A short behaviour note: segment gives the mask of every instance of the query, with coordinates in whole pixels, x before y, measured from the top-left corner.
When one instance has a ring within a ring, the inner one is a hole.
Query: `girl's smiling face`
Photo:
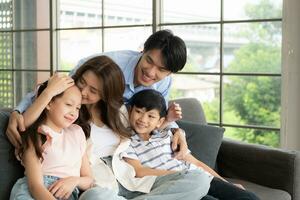
[[[69,126],[73,123],[75,122],[79,115],[79,112],[81,105],[82,96],[80,91],[78,87],[74,86],[73,86],[64,91],[64,93],[60,96],[56,97],[46,106],[47,112],[46,111],[47,117],[45,123],[47,125],[57,132],[58,132],[62,131],[60,130]]]

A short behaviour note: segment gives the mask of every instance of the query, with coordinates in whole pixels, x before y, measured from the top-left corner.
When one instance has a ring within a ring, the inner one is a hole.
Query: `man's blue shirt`
[[[134,86],[134,76],[135,68],[141,57],[142,53],[141,52],[126,50],[118,51],[106,52],[98,54],[95,54],[86,58],[81,59],[78,63],[70,73],[72,76],[78,68],[85,62],[89,59],[101,55],[105,55],[111,58],[115,62],[116,62],[122,71],[125,79],[125,91],[123,95],[125,104],[127,104],[129,99],[136,93],[142,90],[149,89],[154,89],[161,92],[167,103],[168,99],[169,92],[171,85],[171,78],[169,75],[160,81],[150,86],[144,87],[146,86]],[[25,98],[23,98],[19,105],[13,110],[19,110],[22,114],[31,104],[34,98],[34,92],[30,92],[32,93],[27,94]]]

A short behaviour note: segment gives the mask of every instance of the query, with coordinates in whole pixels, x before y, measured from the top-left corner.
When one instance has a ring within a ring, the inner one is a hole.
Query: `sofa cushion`
[[[291,195],[287,192],[282,190],[276,189],[274,189],[256,184],[251,182],[235,179],[233,179],[225,178],[229,181],[233,183],[238,183],[242,185],[248,190],[255,193],[261,200],[291,200]]]
[[[209,166],[214,169],[215,168],[216,160],[219,149],[222,142],[223,134],[225,130],[226,129],[218,127],[207,125],[203,125],[186,121],[181,120],[177,122],[180,128],[181,128],[186,131],[186,136],[188,144],[188,146],[192,153],[192,155]]]
[[[9,199],[10,191],[13,185],[19,177],[23,176],[23,168],[15,158],[13,152],[13,147],[8,140],[5,133],[9,117],[9,112],[1,111],[0,109],[0,161],[1,165],[0,170],[0,199]]]

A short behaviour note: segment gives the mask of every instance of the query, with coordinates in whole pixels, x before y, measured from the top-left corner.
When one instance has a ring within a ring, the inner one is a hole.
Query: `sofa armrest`
[[[227,139],[224,139],[221,145],[217,160],[217,167],[220,174],[225,177],[241,179],[265,186],[286,191],[292,195],[292,199],[300,199],[300,168],[299,164],[300,158],[300,151],[292,151],[277,149],[260,145],[248,144]]]

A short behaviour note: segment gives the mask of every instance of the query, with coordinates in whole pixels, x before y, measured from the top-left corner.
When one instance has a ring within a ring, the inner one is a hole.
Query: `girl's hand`
[[[167,117],[166,116],[167,122],[171,122],[176,121],[182,118],[182,113],[180,105],[174,102],[169,106],[168,110]]]
[[[185,136],[185,134],[183,130],[179,128],[175,128],[177,129],[172,129],[176,131],[173,131],[172,148],[173,151],[176,152],[175,158],[179,160],[183,160],[185,157],[189,152],[186,139]]]
[[[56,73],[48,80],[48,84],[46,89],[44,90],[49,93],[52,97],[57,95],[61,93],[70,87],[74,85],[74,80],[69,76],[65,74],[57,73]]]
[[[78,178],[80,177],[66,177],[68,178],[64,178],[60,179],[52,184],[48,189],[53,195],[54,196],[59,199],[68,199],[76,187],[78,183]]]

